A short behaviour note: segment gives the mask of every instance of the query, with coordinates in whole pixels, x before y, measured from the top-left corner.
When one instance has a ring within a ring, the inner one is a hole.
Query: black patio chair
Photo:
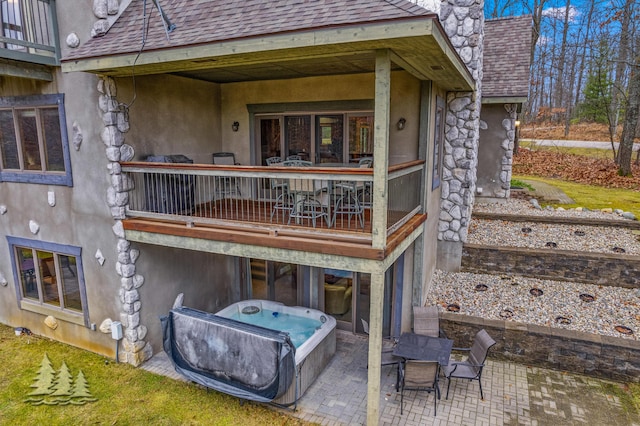
[[[438,337],[447,338],[446,333],[439,327],[439,315],[437,306],[429,306],[425,307],[413,306],[413,329],[414,333],[433,337]]]
[[[489,349],[497,343],[495,342],[483,328],[476,334],[471,348],[454,348],[454,350],[463,351],[468,351],[469,353],[465,361],[450,361],[448,365],[442,367],[443,372],[448,381],[446,399],[448,399],[449,389],[450,389],[451,379],[455,378],[471,380],[477,380],[479,384],[481,399],[484,399],[481,381],[482,374]]]
[[[437,361],[430,361],[408,360],[400,364],[401,402],[401,415],[403,414],[404,396],[405,390],[425,391],[430,393],[434,391],[434,416],[436,416],[437,404],[437,400],[440,394],[438,383],[439,365]]]

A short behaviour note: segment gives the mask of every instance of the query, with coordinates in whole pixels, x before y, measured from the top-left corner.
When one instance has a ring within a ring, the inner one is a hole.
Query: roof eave
[[[401,65],[421,79],[435,80],[448,90],[473,90],[475,86],[472,76],[450,43],[434,15],[405,19],[400,19],[363,24],[354,24],[254,37],[220,41],[206,44],[185,46],[115,55],[62,59],[62,72],[86,72],[117,76],[131,75],[135,63],[135,74],[154,74],[215,68],[318,57],[384,49],[390,49],[405,63]],[[426,66],[428,61],[437,61],[442,68]]]
[[[482,96],[481,101],[484,104],[522,104],[528,100],[528,96],[500,96],[488,97]]]

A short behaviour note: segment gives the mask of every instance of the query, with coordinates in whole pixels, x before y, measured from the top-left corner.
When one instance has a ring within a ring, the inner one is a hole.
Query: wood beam
[[[12,61],[4,59],[0,59],[0,76],[6,76],[45,81],[53,81],[53,74],[50,67],[44,65],[29,63]]]
[[[344,237],[334,239],[328,236],[326,239],[309,237],[299,237],[291,233],[270,232],[266,230],[262,232],[251,229],[239,228],[235,229],[214,227],[199,224],[189,228],[183,223],[177,223],[136,219],[128,219],[123,221],[124,231],[138,231],[152,234],[169,235],[239,244],[247,244],[264,247],[269,247],[308,252],[315,252],[340,256],[353,257],[375,260],[383,260],[385,251],[372,248],[368,243],[345,241]]]

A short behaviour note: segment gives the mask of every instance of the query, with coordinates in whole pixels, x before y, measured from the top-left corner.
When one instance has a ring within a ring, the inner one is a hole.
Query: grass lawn
[[[640,218],[640,192],[634,190],[610,188],[605,188],[598,186],[586,185],[554,179],[535,176],[513,175],[513,180],[531,180],[540,181],[558,187],[574,200],[575,204],[561,204],[545,203],[541,202],[542,205],[549,205],[566,208],[585,207],[592,209],[612,208],[631,212]],[[535,197],[535,191],[531,194]]]
[[[262,405],[249,402],[241,404],[239,399],[213,391],[209,391],[195,384],[180,382],[150,373],[123,363],[116,363],[112,360],[96,354],[41,337],[24,335],[16,336],[13,328],[0,324],[0,424],[5,425],[168,425],[297,425],[308,424]],[[31,391],[46,353],[57,373],[64,360],[75,380],[81,369],[87,381],[89,391],[97,401],[79,405],[33,405],[24,401]]]

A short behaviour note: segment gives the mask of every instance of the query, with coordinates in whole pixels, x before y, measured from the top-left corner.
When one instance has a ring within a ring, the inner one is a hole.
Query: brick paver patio
[[[640,425],[640,417],[630,398],[621,400],[618,396],[622,392],[610,392],[622,384],[551,370],[526,366],[508,362],[489,360],[483,375],[483,388],[485,400],[480,399],[478,383],[458,380],[452,382],[449,400],[445,400],[446,378],[439,383],[444,392],[437,405],[437,416],[433,416],[433,395],[422,392],[405,392],[404,414],[400,416],[400,394],[395,392],[395,367],[383,367],[381,388],[380,425],[614,425]],[[291,415],[323,425],[364,425],[366,421],[367,348],[368,338],[347,332],[337,331],[337,352],[325,370],[299,401],[296,410],[283,410]],[[183,380],[173,369],[165,354],[160,353],[142,367],[156,373]]]

